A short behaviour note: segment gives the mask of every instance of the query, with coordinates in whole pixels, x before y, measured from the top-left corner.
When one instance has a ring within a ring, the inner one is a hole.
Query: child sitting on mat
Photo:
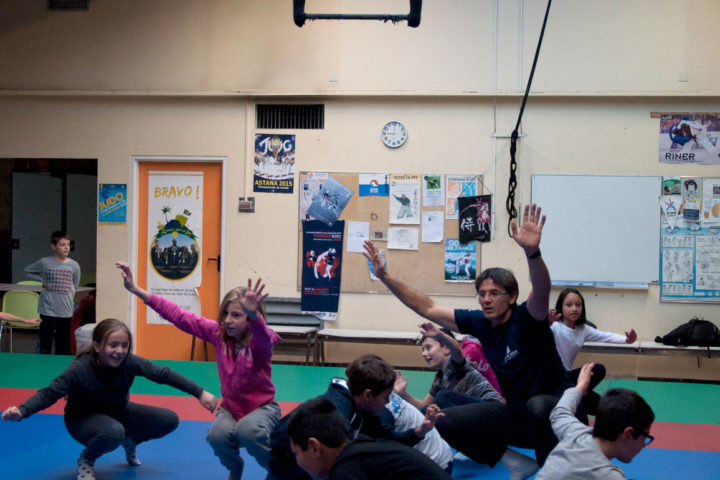
[[[85,447],[78,460],[77,480],[94,480],[94,463],[98,457],[122,445],[125,449],[127,462],[131,466],[141,465],[136,455],[136,445],[147,440],[163,437],[177,428],[179,421],[177,414],[169,409],[129,402],[129,391],[135,377],[143,376],[157,383],[170,385],[196,397],[205,408],[211,412],[215,410],[217,399],[192,381],[166,367],[158,366],[143,358],[131,354],[132,336],[127,326],[118,320],[110,318],[99,322],[93,332],[92,346],[78,354],[63,373],[21,405],[8,407],[2,414],[2,419],[8,421],[19,421],[51,406],[61,398],[67,396],[64,419],[66,427],[71,436]]]
[[[575,417],[575,410],[589,387],[594,364],[586,364],[581,368],[576,387],[567,389],[551,413],[550,418],[553,430],[559,441],[548,457],[543,467],[537,475],[536,480],[567,480],[579,478],[591,480],[620,480],[626,478],[621,468],[611,463],[611,459],[615,458],[628,464],[644,447],[649,445],[655,438],[649,432],[654,419],[654,414],[651,408],[640,395],[630,389],[616,388],[607,391],[600,399],[594,425],[593,427],[586,426]]]
[[[208,432],[207,439],[220,461],[229,471],[229,480],[240,480],[244,467],[244,461],[238,452],[243,446],[263,468],[267,468],[269,455],[269,436],[281,416],[280,406],[275,400],[275,387],[271,379],[271,362],[273,347],[280,342],[280,336],[266,325],[262,302],[269,294],[262,294],[265,286],[259,278],[254,286],[249,278],[247,288],[233,289],[226,294],[220,305],[218,318],[214,320],[205,318],[183,309],[172,302],[138,287],[127,264],[118,261],[115,267],[120,268],[126,289],[137,296],[160,315],[183,331],[213,345],[216,349],[218,373],[221,387],[222,401],[215,418]]]

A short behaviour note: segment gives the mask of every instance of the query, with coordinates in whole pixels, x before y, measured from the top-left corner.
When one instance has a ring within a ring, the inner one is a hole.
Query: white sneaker
[[[94,462],[90,461],[85,458],[86,451],[84,449],[80,455],[78,459],[77,480],[95,480],[94,469]]]
[[[138,458],[136,454],[136,445],[131,439],[127,438],[121,443],[124,449],[126,454],[126,460],[129,466],[141,466],[142,464]]]

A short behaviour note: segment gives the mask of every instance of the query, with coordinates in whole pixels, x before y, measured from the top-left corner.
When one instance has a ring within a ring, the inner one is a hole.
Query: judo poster
[[[359,196],[389,196],[389,174],[359,174]]]
[[[478,179],[482,177],[474,175],[448,175],[446,192],[445,205],[446,219],[459,219],[459,212],[458,197],[470,197],[478,195]]]
[[[344,221],[336,221],[331,228],[321,221],[303,221],[303,260],[301,280],[301,309],[303,314],[310,314],[326,321],[337,321],[337,315],[341,282],[341,271],[343,244]]]
[[[476,240],[482,242],[486,242],[490,241],[491,233],[491,195],[482,195],[484,196],[464,197],[458,197],[459,217],[459,240],[463,244]]]
[[[295,135],[259,134],[255,134],[255,140],[253,192],[283,193],[293,194],[294,178],[295,150]]]
[[[124,224],[127,220],[127,184],[99,184],[98,212],[98,224]]]
[[[445,239],[445,282],[474,282],[476,275],[477,268],[476,243],[472,242],[464,245],[460,243],[459,239]]]
[[[420,175],[416,174],[390,174],[390,208],[389,223],[394,224],[420,224]]]
[[[720,114],[691,114],[664,114],[660,116],[659,162],[663,163],[686,164],[720,164],[720,144],[718,140],[720,136]]]
[[[149,172],[147,216],[148,220],[148,290],[169,299],[185,309],[200,315],[200,303],[195,289],[203,283],[199,259],[202,251],[203,193],[203,174],[199,172]],[[148,324],[169,323],[160,318],[152,309],[148,308],[147,317]]]
[[[353,191],[337,180],[332,177],[328,177],[324,182],[319,184],[316,192],[313,197],[307,212],[310,216],[325,223],[328,227],[332,227],[353,195]]]
[[[308,211],[312,203],[313,199],[320,191],[321,186],[323,186],[328,177],[328,173],[309,172],[305,178],[301,178],[299,189],[299,219],[300,221],[312,219]]]

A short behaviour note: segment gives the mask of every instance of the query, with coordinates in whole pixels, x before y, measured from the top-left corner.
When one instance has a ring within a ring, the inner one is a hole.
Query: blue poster
[[[253,192],[283,193],[293,193],[294,181],[295,147],[295,135],[288,135],[266,134],[255,134],[254,169]]]
[[[99,184],[98,211],[98,223],[102,224],[115,223],[126,223],[127,219],[127,184]]]
[[[336,221],[331,228],[320,221],[302,221],[303,231],[301,305],[302,313],[313,315],[324,320],[335,321],[337,317],[341,280],[341,269],[343,246],[344,221]]]

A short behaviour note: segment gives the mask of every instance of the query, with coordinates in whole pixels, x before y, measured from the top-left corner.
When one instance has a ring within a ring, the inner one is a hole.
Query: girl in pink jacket
[[[229,471],[229,480],[240,480],[245,462],[239,454],[239,448],[245,448],[263,468],[267,468],[269,453],[269,435],[280,418],[281,410],[275,399],[275,388],[271,379],[271,362],[273,347],[280,342],[280,336],[266,325],[262,302],[269,294],[262,294],[265,286],[259,278],[254,286],[249,278],[247,288],[234,289],[227,293],[221,303],[217,320],[208,319],[182,309],[172,302],[138,287],[135,283],[130,268],[124,262],[117,262],[115,267],[120,268],[126,289],[141,299],[161,316],[185,332],[213,345],[216,349],[218,374],[221,386],[222,403],[208,432],[207,439],[220,461]]]

